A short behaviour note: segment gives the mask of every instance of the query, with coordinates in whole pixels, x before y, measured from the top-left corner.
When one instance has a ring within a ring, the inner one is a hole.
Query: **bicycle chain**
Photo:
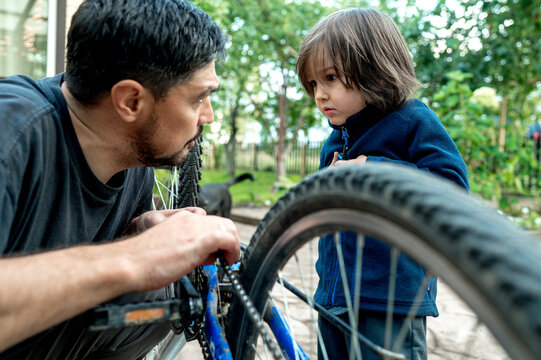
[[[272,339],[268,331],[264,326],[260,315],[240,283],[237,274],[233,272],[221,254],[218,258],[220,264],[232,285],[234,292],[261,335],[265,344],[270,349],[275,360],[284,360],[282,353],[276,344]],[[210,360],[211,356],[209,344],[205,334],[205,326],[204,321],[198,323],[193,330],[201,349],[204,360]],[[201,268],[196,268],[191,275],[193,284],[198,292],[203,293],[204,286],[209,282]]]
[[[195,336],[200,346],[204,360],[210,360],[210,348],[205,333],[205,325],[204,321],[200,321],[202,322],[197,323],[194,328]],[[203,293],[204,287],[208,282],[208,280],[205,275],[201,267],[198,267],[191,273],[190,277],[193,277],[192,282],[197,291],[201,294]]]
[[[204,326],[205,328],[204,323],[202,323],[197,327],[199,327],[197,336],[197,340],[201,348],[202,353],[204,360],[209,360],[211,359],[210,354],[210,349],[205,333]]]
[[[273,340],[264,325],[260,315],[242,286],[239,281],[237,274],[233,272],[221,253],[218,257],[220,264],[231,282],[235,294],[242,304],[245,310],[261,335],[265,344],[270,350],[275,360],[285,360],[279,348]]]

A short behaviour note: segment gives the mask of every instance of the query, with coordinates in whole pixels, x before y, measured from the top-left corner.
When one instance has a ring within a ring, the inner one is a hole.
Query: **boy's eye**
[[[316,81],[314,80],[313,80],[309,82],[310,87],[315,88],[317,85]]]
[[[326,77],[327,81],[333,81],[337,79],[337,76],[333,74],[328,74],[330,75],[326,75]]]

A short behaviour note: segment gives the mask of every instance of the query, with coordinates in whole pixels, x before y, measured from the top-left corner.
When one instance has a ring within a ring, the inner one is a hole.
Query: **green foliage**
[[[524,211],[522,212],[521,216],[512,217],[512,220],[518,225],[526,229],[532,230],[541,228],[541,211],[532,211],[527,208],[523,208]]]
[[[506,125],[506,142],[505,151],[500,152],[496,141],[498,121],[495,112],[489,108],[471,100],[472,92],[468,81],[474,76],[457,71],[446,74],[448,80],[434,96],[433,108],[457,145],[468,167],[471,189],[473,193],[479,194],[484,198],[498,202],[501,208],[509,212],[512,208],[510,198],[517,195],[526,195],[529,191],[527,185],[531,180],[532,170],[539,168],[539,164],[535,161],[534,156],[533,144],[525,140],[525,129],[520,122],[511,122]]]
[[[233,203],[248,203],[259,206],[269,206],[273,204],[286,193],[289,188],[300,181],[300,176],[296,175],[290,176],[283,180],[283,186],[276,187],[275,182],[275,173],[272,171],[258,171],[252,173],[254,177],[255,181],[246,180],[230,187],[230,192],[232,196]],[[219,183],[227,181],[232,178],[227,175],[226,171],[218,170],[203,170],[200,185],[211,183]]]
[[[231,38],[226,61],[217,65],[217,72],[221,79],[222,89],[213,100],[217,122],[207,139],[222,143],[228,139],[246,140],[246,123],[256,121],[260,129],[259,138],[265,141],[276,141],[279,123],[279,96],[285,92],[287,99],[285,108],[286,141],[294,142],[298,132],[306,131],[320,123],[313,101],[308,100],[295,75],[296,52],[305,34],[319,19],[339,8],[356,6],[376,7],[389,14],[397,23],[411,50],[419,80],[425,85],[419,91],[419,96],[434,109],[457,144],[468,165],[472,192],[496,201],[503,210],[520,217],[521,208],[513,199],[519,196],[539,197],[538,183],[530,180],[540,168],[533,158],[532,144],[525,141],[525,133],[528,125],[541,121],[540,107],[541,97],[541,9],[538,0],[459,0],[455,1],[437,0],[434,8],[418,5],[416,1],[336,0],[336,8],[312,0],[194,0],[195,4],[206,10]],[[505,151],[499,151],[498,137],[500,110],[494,103],[494,92],[499,103],[503,97],[509,100],[503,110],[507,120],[506,125]],[[494,90],[487,98],[479,94],[488,89]],[[261,189],[261,194],[268,192],[274,178],[266,190]]]
[[[216,116],[220,121],[221,137],[207,136],[209,140],[229,141],[246,139],[246,122],[257,121],[260,126],[259,137],[264,141],[276,141],[280,124],[279,97],[285,93],[286,101],[282,113],[283,119],[282,124],[287,127],[284,132],[287,141],[294,142],[299,131],[307,132],[309,128],[317,125],[316,112],[306,110],[313,107],[313,102],[307,98],[298,81],[295,71],[296,57],[299,46],[304,35],[320,18],[332,10],[317,2],[306,0],[291,1],[287,0],[261,0],[257,1],[239,0],[222,0],[218,2],[207,0],[195,0],[194,3],[208,12],[231,38],[227,60],[217,65],[217,72],[221,79],[222,89],[213,100]]]

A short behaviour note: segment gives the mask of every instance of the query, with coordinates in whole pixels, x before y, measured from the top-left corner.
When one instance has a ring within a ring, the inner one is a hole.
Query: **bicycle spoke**
[[[311,323],[310,321],[311,328],[315,324],[316,331],[318,340],[322,350],[322,354],[325,360],[328,360],[328,354],[322,337],[321,332],[317,323],[317,321],[314,317],[314,302],[312,296],[307,296],[308,304],[310,308],[310,313]],[[313,291],[308,291],[304,279],[303,273],[300,266],[298,259],[297,254],[293,254],[296,260],[299,276],[300,274],[301,282],[305,294],[309,294]],[[310,250],[312,249],[311,242],[310,243]],[[282,285],[283,287],[283,279],[281,279]]]
[[[358,322],[359,316],[359,312],[361,293],[362,266],[362,260],[364,252],[364,235],[357,234],[356,239],[357,246],[356,251],[355,273],[354,296],[355,301],[354,304],[354,316]],[[355,335],[352,331],[351,338],[352,344],[354,341],[358,342],[358,339],[356,339]],[[358,332],[359,330],[358,324],[354,331]]]
[[[392,332],[393,319],[394,309],[395,289],[396,285],[396,276],[398,264],[399,251],[393,246],[390,253],[390,261],[389,288],[387,298],[387,309],[385,333],[384,344],[384,349],[390,349],[391,344]]]
[[[425,275],[425,280],[422,286],[419,288],[413,301],[413,303],[403,324],[392,347],[393,351],[397,351],[397,349],[401,347],[410,327],[411,322],[416,315],[418,311],[418,307],[421,305],[422,299],[425,295],[429,285],[432,278],[431,274],[427,272]]]
[[[175,167],[168,171],[167,178],[164,182],[159,180],[159,178],[155,175],[154,179],[155,187],[158,193],[159,198],[161,203],[161,208],[166,209],[171,209],[175,208],[175,203],[178,196],[178,177],[179,175],[178,168]],[[153,207],[155,210],[158,208],[155,203],[153,198]]]
[[[175,166],[171,171],[172,175],[172,184],[171,189],[172,187],[172,192],[170,193],[169,202],[169,209],[173,209],[175,206],[176,201],[179,188],[178,178],[179,174],[178,167]]]
[[[345,267],[343,255],[340,240],[341,242],[341,232],[335,232],[333,236],[335,245],[337,249],[337,252],[343,289],[344,291],[346,303],[347,306],[349,319],[352,327],[355,331],[358,329],[358,319],[354,316],[352,307],[351,300],[347,278],[347,271]],[[352,337],[353,342],[353,346],[350,350],[349,356],[351,359],[352,351],[354,351],[357,359],[362,359],[359,342],[357,337]]]
[[[285,289],[282,282],[281,290],[286,316],[288,320],[288,324],[293,324],[293,322],[290,313],[288,303],[284,289]],[[294,328],[293,326],[290,326],[289,329],[292,338],[295,339],[296,338]],[[269,297],[274,306],[276,306],[276,304],[273,297],[272,297],[270,293],[269,292]],[[298,355],[296,350],[295,353],[295,359],[298,360]],[[279,271],[278,274],[279,276],[279,280],[282,276],[281,275],[281,271]]]
[[[251,345],[254,351],[254,353],[259,359],[263,359],[259,354],[255,345],[255,344],[252,343]],[[268,359],[269,357],[267,350],[267,348],[265,344],[263,344],[265,351],[266,356],[265,359]]]
[[[320,330],[316,318],[310,325],[310,330],[312,334],[315,326],[315,330],[318,334],[318,342],[323,343],[322,338]],[[309,282],[312,286],[310,294],[314,294],[315,290],[313,286],[315,283],[314,275],[315,271],[309,271]],[[308,259],[314,259],[314,245],[315,241],[309,241],[308,245],[309,251],[309,255]],[[314,348],[313,342],[310,347],[311,353],[315,354],[317,350],[317,341]],[[324,351],[324,360],[328,360],[327,352],[324,343],[323,345]],[[310,296],[312,310],[314,301],[313,296]],[[315,308],[311,313],[313,318],[315,312]],[[311,263],[311,267],[312,269],[316,266]]]
[[[160,182],[156,176],[155,175],[154,181],[158,192],[159,198],[162,204],[166,204],[164,202],[165,200],[162,192],[162,188],[166,188],[164,184]],[[153,205],[155,211],[157,208],[153,197]]]

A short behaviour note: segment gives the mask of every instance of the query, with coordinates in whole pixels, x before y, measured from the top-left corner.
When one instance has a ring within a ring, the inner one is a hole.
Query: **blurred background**
[[[288,189],[307,175],[317,170],[320,149],[330,130],[325,119],[318,113],[313,100],[304,93],[295,74],[296,54],[303,36],[322,17],[338,9],[348,7],[370,7],[382,10],[394,18],[408,43],[415,63],[418,79],[424,84],[417,96],[435,111],[458,146],[468,166],[472,193],[502,210],[520,225],[530,229],[541,229],[540,165],[541,103],[541,0],[433,0],[411,1],[215,0],[196,0],[195,4],[211,15],[230,37],[227,61],[217,64],[222,90],[212,96],[216,120],[205,132],[202,183],[225,181],[242,172],[251,172],[257,181],[240,183],[231,188],[234,203],[269,206]],[[82,0],[0,0],[0,78],[15,74],[26,74],[34,78],[53,75],[63,71],[65,39],[71,16]]]

